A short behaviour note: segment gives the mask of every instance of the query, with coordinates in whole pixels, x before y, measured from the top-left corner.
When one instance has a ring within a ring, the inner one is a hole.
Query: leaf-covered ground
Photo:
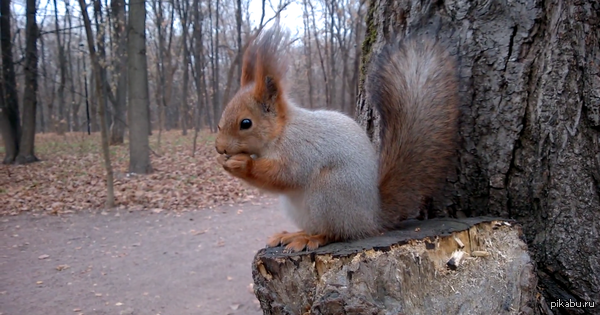
[[[115,199],[117,207],[133,210],[168,211],[181,211],[211,207],[226,203],[236,203],[254,198],[259,192],[226,174],[216,162],[216,153],[214,147],[214,135],[207,132],[201,132],[198,137],[196,152],[192,157],[193,133],[183,137],[180,130],[162,133],[159,146],[157,131],[150,138],[150,146],[155,153],[150,154],[151,162],[154,172],[149,175],[128,174],[128,144],[110,147],[112,164],[115,176]],[[2,165],[0,171],[0,215],[15,215],[25,211],[52,214],[67,213],[83,209],[98,209],[104,206],[106,192],[105,171],[100,150],[100,133],[89,135],[82,133],[70,133],[62,136],[54,134],[37,134],[36,139],[36,155],[42,162],[25,165]],[[4,148],[0,146],[0,154],[4,156]]]

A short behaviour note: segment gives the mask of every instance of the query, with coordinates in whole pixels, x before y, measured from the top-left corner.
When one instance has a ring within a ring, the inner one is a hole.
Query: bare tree
[[[26,27],[25,70],[25,83],[23,101],[22,124],[22,135],[19,147],[19,152],[15,162],[22,164],[38,161],[38,159],[34,154],[34,143],[35,139],[37,98],[38,82],[38,68],[37,41],[39,33],[36,21],[36,0],[26,0]]]
[[[182,97],[180,109],[180,123],[182,131],[182,135],[187,135],[188,121],[188,114],[189,110],[188,105],[189,71],[190,53],[188,43],[189,29],[190,21],[189,2],[186,0],[177,0],[176,2],[179,18],[183,27],[182,34],[181,44],[183,48],[183,76]]]
[[[157,32],[156,50],[157,56],[155,61],[156,69],[156,83],[159,85],[155,89],[156,100],[158,108],[159,129],[158,140],[159,148],[163,129],[168,128],[166,120],[166,113],[167,107],[171,100],[171,95],[173,84],[173,76],[178,66],[173,66],[172,61],[172,49],[173,36],[174,14],[175,10],[173,5],[169,6],[169,16],[165,18],[165,14],[162,1],[153,0],[152,5],[155,15],[155,24]]]
[[[114,54],[113,62],[114,66],[112,75],[114,79],[115,100],[112,124],[110,130],[110,145],[122,144],[124,142],[125,122],[125,117],[127,98],[127,38],[126,25],[125,4],[125,0],[111,0],[111,11],[113,18],[113,35],[115,44],[113,48]]]
[[[241,72],[242,67],[240,66],[242,57],[243,50],[242,45],[242,5],[241,0],[237,0],[236,3],[237,4],[236,9],[236,16],[237,38],[237,53],[236,57],[237,65],[237,75],[236,77],[239,82],[241,75],[242,70]]]
[[[152,171],[149,155],[149,143],[148,136],[150,132],[149,112],[148,71],[146,56],[146,39],[145,35],[146,15],[145,0],[131,0],[130,5],[128,24],[128,78],[129,84],[128,88],[129,108],[129,129],[130,163],[129,168],[130,172],[141,174],[146,174]]]
[[[325,105],[331,105],[330,95],[331,95],[329,90],[330,86],[328,76],[326,62],[325,62],[322,50],[322,46],[319,39],[320,38],[316,24],[315,12],[314,7],[311,0],[307,0],[308,4],[311,9],[312,25],[314,33],[315,42],[317,50],[322,73],[325,90]]]
[[[312,60],[311,33],[310,22],[309,15],[307,7],[307,0],[303,0],[303,15],[304,37],[304,52],[306,63],[306,71],[308,88],[309,108],[314,108],[314,96],[312,76],[313,76],[312,70],[313,64]]]
[[[0,44],[2,56],[2,85],[0,89],[0,130],[4,143],[6,152],[3,162],[6,164],[13,163],[19,152],[19,147],[21,135],[21,129],[16,80],[12,51],[13,48],[11,34],[11,25],[10,21],[11,9],[10,0],[2,0],[0,3]]]
[[[158,123],[159,133],[179,126],[184,134],[192,126],[202,128],[206,125],[215,130],[222,108],[239,85],[241,55],[248,40],[257,34],[272,21],[279,18],[293,0],[263,1],[264,12],[258,12],[255,25],[251,23],[253,17],[246,8],[250,4],[245,0],[214,1],[175,0],[171,2],[154,0],[147,2],[146,45],[146,64],[150,65],[147,91],[152,97],[147,100],[148,134],[152,131],[152,124]],[[359,0],[346,0],[342,3],[329,0],[302,0],[304,25],[303,45],[294,44],[290,52],[294,61],[290,75],[296,76],[294,93],[300,92],[298,100],[308,107],[333,107],[351,111],[350,104],[356,95],[358,56],[362,31],[354,31],[364,23],[361,15],[355,11]],[[85,35],[81,19],[72,17],[80,13],[67,3],[61,8],[61,0],[45,1],[45,7],[38,10],[51,12],[44,30],[44,15],[37,18],[41,36],[38,41],[39,73],[39,88],[37,102],[37,130],[59,132],[81,130],[88,120],[91,132],[100,130],[98,107],[89,105],[88,100],[99,96],[93,87],[97,84],[91,71],[86,77],[86,68],[92,68],[78,46]],[[128,102],[127,89],[130,83],[124,66],[127,62],[127,12],[124,0],[104,0],[103,4],[110,5],[110,10],[94,11],[91,22],[95,36],[104,37],[107,41],[96,41],[96,52],[100,60],[106,60],[108,64],[101,67],[106,105],[110,144],[122,143],[129,116],[125,110]],[[24,92],[24,75],[17,75],[19,94]],[[17,51],[25,51],[25,40],[14,40]],[[17,74],[24,73],[22,61],[15,63]],[[17,15],[14,19],[25,25],[24,20]],[[26,37],[17,32],[15,38]],[[92,88],[86,89],[87,80]],[[269,6],[275,15],[270,15]],[[62,17],[60,10],[66,10]]]
[[[83,19],[86,31],[90,57],[92,64],[98,98],[96,98],[99,110],[102,148],[106,172],[107,194],[106,207],[110,208],[114,207],[113,169],[111,165],[108,138],[108,130],[105,111],[106,103],[106,98],[103,96],[107,89],[103,86],[102,67],[99,57],[96,53],[96,45],[94,42],[94,36],[92,31],[91,24],[87,11],[87,7],[84,0],[79,0]],[[96,0],[95,11],[101,11],[101,4],[100,0]],[[106,64],[103,59],[103,64]]]
[[[57,42],[58,58],[58,63],[60,78],[58,89],[58,114],[57,121],[56,130],[58,134],[64,134],[66,131],[66,126],[65,109],[66,105],[65,92],[67,68],[66,63],[66,58],[64,49],[63,40],[61,40],[61,33],[58,15],[58,10],[57,0],[53,0],[54,5],[55,25],[55,33]]]
[[[203,28],[204,16],[200,8],[200,0],[194,0],[192,9],[193,15],[193,30],[191,43],[193,48],[189,50],[194,52],[194,65],[192,69],[197,95],[197,103],[194,118],[194,132],[192,156],[195,154],[198,134],[201,126],[201,120],[203,112],[206,112],[207,121],[211,124],[212,120],[208,106],[208,91],[206,79],[205,68],[206,64],[203,41]]]
[[[215,32],[213,36],[211,31],[211,38],[212,56],[211,60],[212,68],[212,90],[213,116],[213,120],[211,123],[211,130],[216,133],[216,127],[220,118],[220,98],[219,75],[219,5],[219,1],[216,1],[215,17],[213,17],[211,9],[209,5],[209,19],[211,23],[215,22]]]
[[[337,104],[336,104],[336,64],[335,53],[336,53],[334,37],[335,17],[335,13],[336,9],[335,4],[336,0],[329,0],[331,3],[325,3],[326,8],[327,7],[329,15],[329,21],[328,25],[329,29],[325,36],[329,36],[329,41],[328,50],[330,59],[328,65],[328,76],[329,80],[327,82],[329,89],[329,94],[328,98],[327,105],[335,108]]]

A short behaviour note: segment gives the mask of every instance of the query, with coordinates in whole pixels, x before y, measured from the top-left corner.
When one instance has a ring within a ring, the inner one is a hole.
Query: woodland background
[[[134,1],[4,0],[2,4],[2,114],[0,118],[4,143],[4,163],[21,165],[40,160],[28,167],[4,167],[1,191],[10,197],[4,211],[15,213],[26,210],[70,211],[107,205],[157,209],[183,209],[210,206],[226,201],[235,202],[256,194],[253,190],[226,176],[214,162],[213,136],[221,111],[238,88],[241,72],[240,63],[244,45],[264,28],[279,22],[290,30],[292,38],[289,48],[291,95],[301,105],[310,108],[334,108],[352,115],[355,108],[358,86],[358,70],[365,25],[366,2],[362,0],[331,1],[327,0],[277,1],[268,0],[208,1],[200,0]],[[106,141],[101,141],[103,117],[106,125]],[[151,172],[150,179],[134,176]]]
[[[2,60],[0,129],[4,142],[4,163],[16,165],[2,166],[0,180],[1,214],[34,213],[59,213],[110,206],[156,211],[185,210],[250,199],[257,193],[226,176],[214,161],[213,134],[220,112],[239,85],[241,54],[247,39],[275,20],[291,28],[294,40],[290,47],[292,94],[298,103],[309,108],[324,107],[341,110],[356,117],[376,143],[379,120],[363,86],[370,55],[398,36],[434,32],[460,60],[461,96],[460,144],[455,171],[448,175],[446,200],[437,200],[435,206],[443,215],[458,216],[495,215],[519,220],[530,252],[537,264],[540,294],[537,302],[563,300],[600,303],[600,254],[596,247],[600,237],[600,1],[547,0],[481,1],[446,0],[442,1],[345,0],[249,1],[176,0],[168,1],[68,1],[2,0],[0,26]],[[557,310],[562,314],[594,314],[594,309]]]

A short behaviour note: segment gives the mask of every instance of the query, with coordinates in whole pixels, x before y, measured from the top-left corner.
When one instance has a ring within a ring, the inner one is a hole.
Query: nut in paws
[[[249,163],[251,163],[252,159],[249,155],[245,154],[238,154],[232,156],[224,162],[223,166],[226,171],[233,173],[245,173],[249,168]]]

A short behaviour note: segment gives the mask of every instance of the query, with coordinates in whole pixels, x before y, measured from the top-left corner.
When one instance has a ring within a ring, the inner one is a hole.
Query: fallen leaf
[[[240,304],[233,304],[229,306],[231,309],[235,311],[236,310],[240,307]]]
[[[251,283],[247,286],[247,290],[251,293],[254,294],[254,292],[253,288],[254,284],[252,283]]]
[[[46,254],[42,254],[44,255],[41,255],[37,258],[41,260],[49,258],[50,256]]]
[[[118,302],[114,304],[117,306],[121,306],[124,304],[120,302]]]
[[[56,268],[56,270],[60,271],[65,270],[70,268],[70,266],[68,265],[58,265]]]

